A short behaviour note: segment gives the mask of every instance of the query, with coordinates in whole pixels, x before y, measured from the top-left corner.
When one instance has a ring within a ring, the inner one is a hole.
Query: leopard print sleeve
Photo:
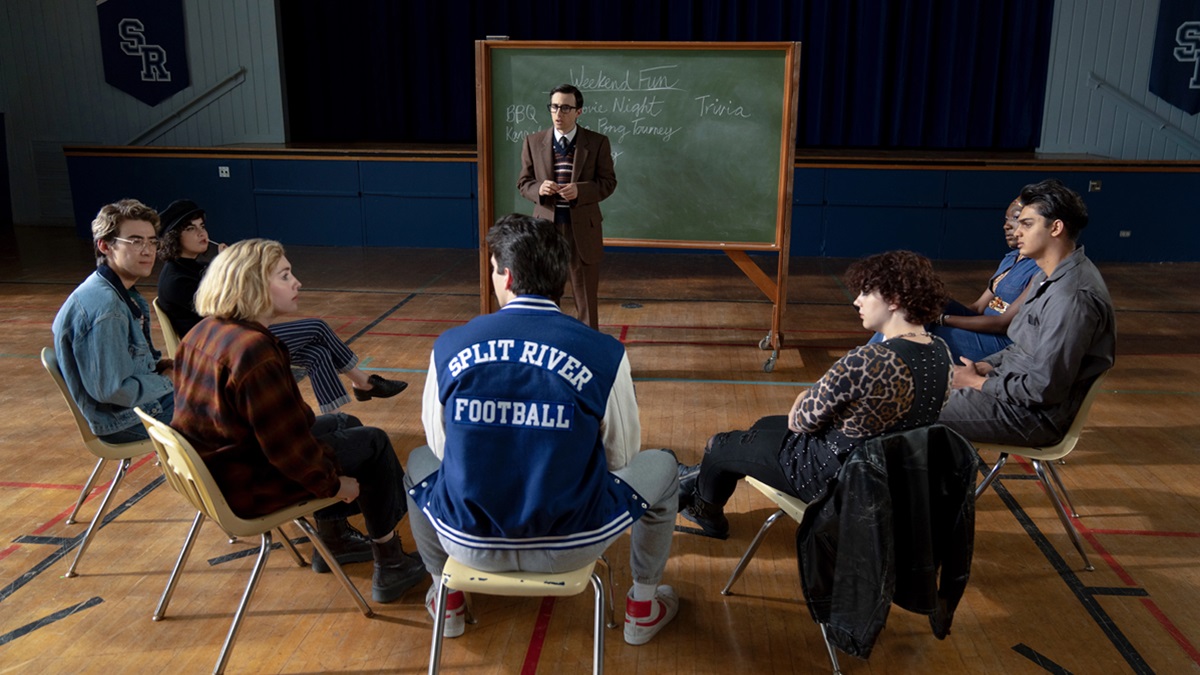
[[[831,427],[837,427],[849,437],[865,437],[878,434],[902,417],[913,405],[915,394],[911,373],[894,351],[879,344],[869,344],[854,349],[836,363],[814,386],[809,395],[800,400],[791,412],[791,421],[795,428],[807,433],[817,433]]]

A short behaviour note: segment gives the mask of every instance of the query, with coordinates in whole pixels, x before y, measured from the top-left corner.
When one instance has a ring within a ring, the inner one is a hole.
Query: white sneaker
[[[465,594],[459,590],[452,590],[448,594],[446,604],[447,608],[443,636],[447,638],[455,638],[463,635],[465,631],[465,617],[466,613],[465,600]],[[429,589],[426,596],[425,605],[430,616],[436,620],[435,606],[438,595],[439,586],[436,582]]]
[[[624,632],[624,640],[631,645],[642,645],[649,641],[678,614],[679,599],[670,585],[659,585],[656,590],[655,599],[648,601],[634,601],[631,588],[627,596]]]

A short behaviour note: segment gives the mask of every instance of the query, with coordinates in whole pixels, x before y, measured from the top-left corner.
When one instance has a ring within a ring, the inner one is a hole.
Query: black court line
[[[998,478],[992,485],[998,495],[1024,529],[1027,534],[1054,568],[1070,590],[1117,651],[1135,673],[1149,675],[1153,675],[1153,670],[1098,602],[1095,597],[1106,593],[1096,593],[1084,584],[1074,569],[1068,565],[1055,548],[1033,522]]]
[[[391,308],[369,323],[349,338],[343,342],[347,345],[351,344],[401,308],[417,297],[418,293],[414,292],[409,294],[402,300]]]
[[[1071,675],[1071,671],[1067,670],[1050,659],[1022,643],[1013,646],[1013,650],[1027,658],[1035,664],[1050,673],[1057,675]]]
[[[14,543],[21,544],[50,545],[61,546],[73,540],[71,537],[53,537],[30,535],[23,535],[14,539]]]
[[[1089,587],[1085,590],[1093,595],[1101,596],[1136,597],[1150,597],[1150,594],[1145,590],[1141,588],[1125,587]]]
[[[0,646],[26,635],[33,631],[105,602],[101,597],[94,597],[86,601],[51,614],[43,618],[20,627],[10,632],[0,636]]]
[[[68,539],[66,543],[13,581],[0,589],[0,602],[2,602],[18,590],[36,578],[68,554],[81,543],[86,533],[86,529],[75,537]],[[114,507],[104,518],[100,524],[99,529],[104,527],[165,482],[165,477],[160,475],[126,501]]]
[[[261,548],[261,543],[257,546],[221,556],[208,559],[208,565],[213,566],[240,559],[253,556],[257,556]],[[307,536],[289,540],[295,545],[309,542]],[[270,547],[272,551],[283,548],[283,543],[274,540]]]

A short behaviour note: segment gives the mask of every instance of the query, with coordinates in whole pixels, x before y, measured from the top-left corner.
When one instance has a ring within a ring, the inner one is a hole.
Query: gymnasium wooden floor
[[[1199,264],[1101,264],[1118,312],[1118,361],[1094,407],[1085,436],[1061,470],[1082,517],[1077,522],[1097,569],[1086,573],[1027,464],[1010,461],[1007,477],[979,500],[973,575],[948,639],[935,640],[924,617],[895,608],[869,662],[841,656],[846,673],[1200,673],[1200,329]],[[201,534],[165,622],[149,620],[194,513],[167,487],[150,457],[137,460],[115,498],[117,504],[72,579],[62,578],[105,486],[97,487],[76,526],[63,523],[95,459],[84,451],[67,411],[36,356],[51,341],[50,322],[67,293],[92,269],[89,246],[62,230],[19,230],[0,255],[0,402],[0,673],[202,673],[211,670],[249,572],[253,542],[228,543],[211,524]],[[600,324],[628,345],[641,408],[644,447],[671,447],[686,461],[696,461],[708,436],[787,409],[799,389],[813,382],[846,349],[866,339],[839,276],[847,260],[794,259],[783,355],[769,375],[756,345],[769,325],[770,307],[725,256],[618,252],[605,258]],[[808,617],[798,586],[792,523],[776,525],[730,598],[718,591],[772,506],[743,485],[728,508],[734,534],[726,542],[677,533],[666,577],[683,598],[679,619],[646,647],[625,646],[619,630],[607,631],[606,666],[612,673],[823,673],[829,670],[819,631]],[[468,250],[291,248],[289,256],[304,286],[302,313],[327,319],[361,356],[364,369],[411,381],[410,391],[393,399],[348,405],[345,410],[388,432],[402,460],[421,441],[420,394],[432,340],[443,330],[472,318],[478,310],[476,253]],[[424,585],[364,619],[330,575],[315,575],[278,551],[272,556],[231,656],[229,673],[419,673],[426,669],[431,623],[423,607]],[[477,597],[478,624],[444,646],[446,673],[586,673],[591,657],[591,594],[554,601]],[[994,262],[938,263],[955,298],[974,300]],[[628,586],[628,538],[612,547],[618,605]],[[369,589],[370,564],[346,568],[361,589]]]

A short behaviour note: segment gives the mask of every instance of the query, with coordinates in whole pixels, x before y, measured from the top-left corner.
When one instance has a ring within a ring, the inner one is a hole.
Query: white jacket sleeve
[[[604,417],[601,424],[601,436],[606,452],[609,470],[614,471],[626,466],[640,450],[641,432],[637,402],[631,376],[631,368],[626,354],[622,358],[608,401]]]
[[[422,421],[425,432],[427,444],[438,459],[443,459],[445,442],[444,412],[440,397],[439,387],[434,355],[431,350],[430,361],[422,401]]]

